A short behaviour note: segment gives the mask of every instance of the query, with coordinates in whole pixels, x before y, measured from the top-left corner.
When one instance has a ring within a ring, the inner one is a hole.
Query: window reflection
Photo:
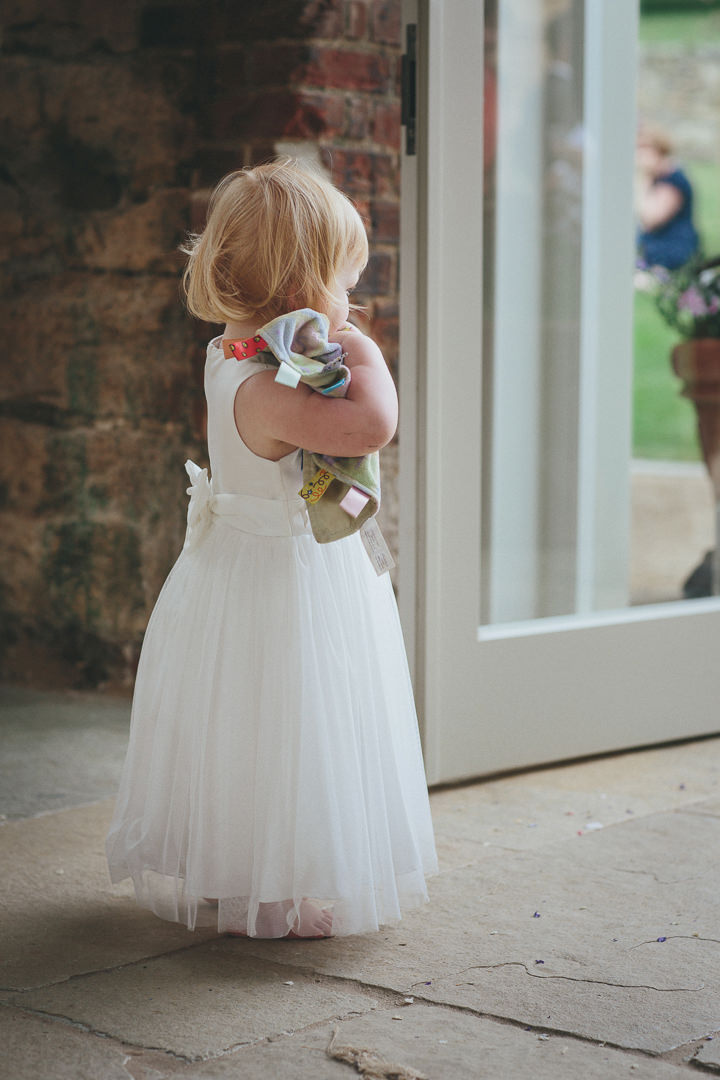
[[[621,365],[616,395],[627,403],[611,415],[592,415],[593,365],[610,358],[587,356],[594,332],[587,302],[594,247],[609,221],[594,214],[590,195],[617,164],[606,157],[604,174],[593,167],[600,92],[587,71],[596,59],[586,0],[545,0],[529,6],[524,0],[485,0],[483,328],[482,623],[492,624],[610,609],[704,594],[716,522],[712,489],[699,451],[694,410],[672,369],[671,351],[679,339],[658,317],[653,292],[636,291],[632,451],[628,421],[629,361]],[[706,47],[714,39],[720,52],[720,3],[715,10],[691,14],[682,6],[662,29],[660,16],[642,15],[637,90],[642,118],[650,127],[670,126],[697,200],[697,219],[705,256],[720,256],[720,205],[717,200],[718,111],[711,98],[719,54]],[[598,501],[588,487],[588,462],[599,438],[611,443],[629,447],[620,462],[624,480],[597,473]],[[627,268],[615,259],[614,274],[626,274],[628,303],[631,293],[633,236],[627,232]],[[629,214],[630,144],[618,148],[618,166],[627,176]],[[614,516],[618,527],[611,557],[605,558],[601,537],[613,538]],[[615,514],[606,488],[615,484]],[[720,357],[716,385],[720,424]],[[699,52],[691,22],[706,46]],[[602,519],[588,546],[588,520],[592,528]]]

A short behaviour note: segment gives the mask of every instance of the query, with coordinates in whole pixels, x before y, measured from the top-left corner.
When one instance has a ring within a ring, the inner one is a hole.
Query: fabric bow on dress
[[[192,460],[187,460],[184,466],[192,485],[187,489],[187,493],[190,497],[187,512],[187,530],[183,550],[190,551],[195,549],[210,526],[212,518],[212,506],[213,492],[207,469],[198,467]]]

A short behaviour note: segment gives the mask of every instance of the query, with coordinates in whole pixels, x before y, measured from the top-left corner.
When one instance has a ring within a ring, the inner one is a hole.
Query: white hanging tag
[[[296,388],[301,378],[300,372],[283,362],[281,362],[275,377],[275,381],[291,388]]]
[[[370,559],[377,574],[379,575],[392,569],[395,563],[375,518],[371,518],[360,528],[360,536]]]

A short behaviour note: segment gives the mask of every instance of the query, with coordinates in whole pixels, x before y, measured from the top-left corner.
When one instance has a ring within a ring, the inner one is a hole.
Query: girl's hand
[[[294,389],[275,383],[274,372],[262,371],[243,382],[234,400],[236,426],[246,444],[260,456],[276,460],[298,447],[333,456],[362,456],[379,449],[392,439],[397,425],[397,398],[395,387],[379,348],[372,340],[354,327],[332,333],[331,339],[339,343],[347,355],[345,362],[352,371],[352,377],[346,398],[326,398],[301,383]]]

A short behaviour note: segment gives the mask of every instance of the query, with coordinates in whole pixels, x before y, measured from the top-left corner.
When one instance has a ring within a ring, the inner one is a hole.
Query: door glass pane
[[[719,171],[717,53],[720,42],[720,5],[711,2],[701,11],[694,5],[661,5],[651,0],[641,4],[637,85],[638,133],[636,210],[641,231],[643,216],[655,214],[640,239],[634,293],[634,417],[633,428],[631,596],[633,603],[658,602],[684,596],[708,595],[712,589],[710,553],[714,547],[714,494],[698,436],[696,406],[680,392],[683,386],[673,370],[671,355],[679,336],[662,315],[657,304],[685,296],[685,303],[693,303],[680,267],[695,255],[710,262],[720,254],[720,206],[717,196]],[[718,384],[720,360],[712,355],[719,347],[713,343],[703,362],[710,365],[708,382],[688,387],[689,392],[699,395],[705,446],[710,457],[718,432]],[[671,199],[668,210],[656,204],[658,196]],[[694,348],[685,346],[685,361],[691,361]]]
[[[633,165],[636,121],[632,108],[636,75],[637,14],[633,4],[587,0],[547,0],[530,6],[522,0],[485,0],[484,336],[481,620],[485,625],[611,610],[683,597],[683,580],[714,542],[713,493],[698,449],[693,405],[679,396],[680,384],[670,369],[671,332],[661,329],[654,298],[635,273]],[[637,79],[639,104],[650,101],[652,116],[665,116],[674,101],[673,128],[697,133],[705,158],[689,171],[710,191],[717,175],[717,112],[706,106],[701,119],[683,124],[688,69],[681,61],[672,80],[658,58],[668,51],[647,49],[647,21],[643,14]],[[660,370],[667,398],[664,405],[650,384]],[[707,232],[720,254],[720,221]],[[704,212],[710,224],[718,203],[708,200]],[[676,437],[674,409],[680,415],[681,435]]]

